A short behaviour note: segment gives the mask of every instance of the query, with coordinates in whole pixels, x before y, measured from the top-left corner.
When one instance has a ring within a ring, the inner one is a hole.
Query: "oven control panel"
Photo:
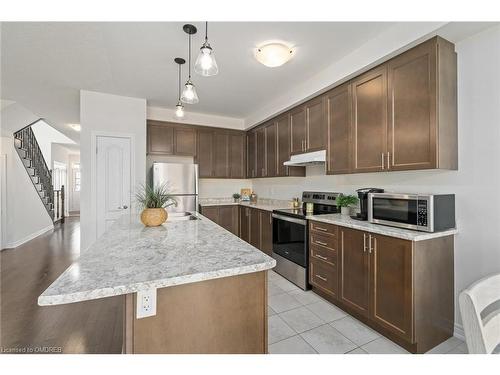
[[[417,203],[417,225],[423,227],[427,227],[428,225],[428,210],[427,203],[429,203],[425,200],[418,200]]]

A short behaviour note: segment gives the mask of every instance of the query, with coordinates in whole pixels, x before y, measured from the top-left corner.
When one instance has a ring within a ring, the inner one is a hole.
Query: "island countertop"
[[[141,224],[137,215],[125,214],[87,250],[38,297],[38,305],[56,305],[127,294],[153,288],[159,288],[267,270],[275,267],[275,260],[200,214],[194,214],[200,220],[168,221],[160,227],[148,228]]]

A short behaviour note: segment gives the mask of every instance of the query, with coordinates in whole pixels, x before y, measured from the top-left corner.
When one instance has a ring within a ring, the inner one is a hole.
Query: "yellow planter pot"
[[[145,226],[152,227],[159,226],[164,223],[168,219],[168,215],[167,211],[163,208],[147,208],[142,211],[141,216],[141,221]]]

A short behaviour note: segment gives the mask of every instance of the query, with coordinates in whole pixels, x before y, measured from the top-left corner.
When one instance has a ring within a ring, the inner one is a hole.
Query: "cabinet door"
[[[326,147],[327,130],[324,112],[324,104],[323,95],[310,101],[305,105],[306,117],[306,151],[309,152],[320,150],[324,150]]]
[[[327,114],[328,133],[327,162],[327,174],[341,174],[350,172],[351,142],[351,105],[350,84],[344,84],[326,94],[325,98]]]
[[[255,247],[259,249],[261,248],[260,231],[260,211],[256,209],[250,208],[249,209],[249,243]]]
[[[174,154],[182,156],[196,156],[196,133],[195,129],[174,128]]]
[[[198,131],[198,138],[197,147],[198,149],[196,159],[199,166],[199,178],[208,178],[214,176],[214,167],[213,163],[214,153],[214,133],[211,131]]]
[[[266,147],[266,177],[273,177],[277,175],[277,142],[276,123],[272,122],[271,124],[267,125],[265,129]]]
[[[239,210],[239,219],[240,217],[239,224],[239,235],[241,239],[247,242],[249,242],[249,208],[247,207],[241,207],[240,205]]]
[[[280,117],[276,120],[277,141],[277,176],[288,176],[288,167],[282,164],[290,159],[290,148],[289,115],[287,114]]]
[[[299,154],[305,152],[306,128],[306,118],[305,111],[303,106],[295,109],[290,112],[290,125],[291,139],[290,154]]]
[[[238,235],[238,206],[227,205],[229,206],[219,206],[219,211],[218,215],[219,225],[236,235]]]
[[[230,178],[245,178],[245,159],[246,149],[245,145],[246,139],[244,134],[230,134],[229,137],[229,160]]]
[[[272,235],[272,217],[271,212],[265,211],[260,211],[260,219],[261,241],[261,250],[270,256],[272,253],[273,242]]]
[[[227,133],[220,132],[216,132],[214,136],[214,177],[225,178],[229,176],[229,141],[229,137]]]
[[[256,131],[254,130],[247,133],[247,178],[251,178],[256,177]]]
[[[202,207],[202,215],[206,216],[209,219],[218,224],[219,222],[219,211],[217,206],[210,206],[208,207]]]
[[[266,176],[266,135],[265,128],[261,127],[256,130],[256,158],[257,162],[256,169],[256,177],[262,177]]]
[[[147,129],[148,141],[148,154],[167,155],[172,155],[174,152],[174,130],[172,126],[158,125],[148,125]]]
[[[367,248],[368,235],[361,231],[344,228],[339,229],[340,235],[340,257],[339,270],[340,298],[341,302],[357,312],[365,316],[369,316],[369,260]]]
[[[352,83],[353,129],[353,172],[371,172],[387,170],[386,150],[387,142],[387,69],[384,64],[383,66],[367,73],[355,79]]]
[[[410,241],[379,235],[370,235],[371,245],[370,255],[371,281],[371,318],[379,324],[395,334],[410,341],[412,340],[412,245]]]
[[[402,170],[436,168],[436,72],[436,48],[435,41],[433,40],[417,47],[389,61],[388,67],[389,113],[388,148],[389,168],[395,170]]]

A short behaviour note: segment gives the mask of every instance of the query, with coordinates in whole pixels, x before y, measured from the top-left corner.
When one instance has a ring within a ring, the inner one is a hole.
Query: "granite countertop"
[[[361,221],[353,219],[346,215],[336,214],[329,214],[325,215],[308,216],[308,219],[313,221],[327,223],[364,231],[412,241],[420,241],[457,234],[458,232],[456,228],[438,232],[430,233],[426,232],[422,232],[383,225],[371,223],[367,221]]]
[[[287,208],[291,208],[291,201],[262,198],[258,199],[257,203],[243,202],[236,202],[231,198],[201,198],[198,203],[203,207],[217,206],[226,205],[238,205],[246,207],[250,207],[263,210],[270,211],[277,209]]]
[[[86,251],[38,297],[38,305],[55,305],[89,300],[126,294],[152,288],[160,288],[267,270],[275,267],[275,260],[200,214],[194,214],[201,220],[175,221],[168,221],[160,227],[150,228],[145,227],[140,223],[138,215],[125,214]]]

